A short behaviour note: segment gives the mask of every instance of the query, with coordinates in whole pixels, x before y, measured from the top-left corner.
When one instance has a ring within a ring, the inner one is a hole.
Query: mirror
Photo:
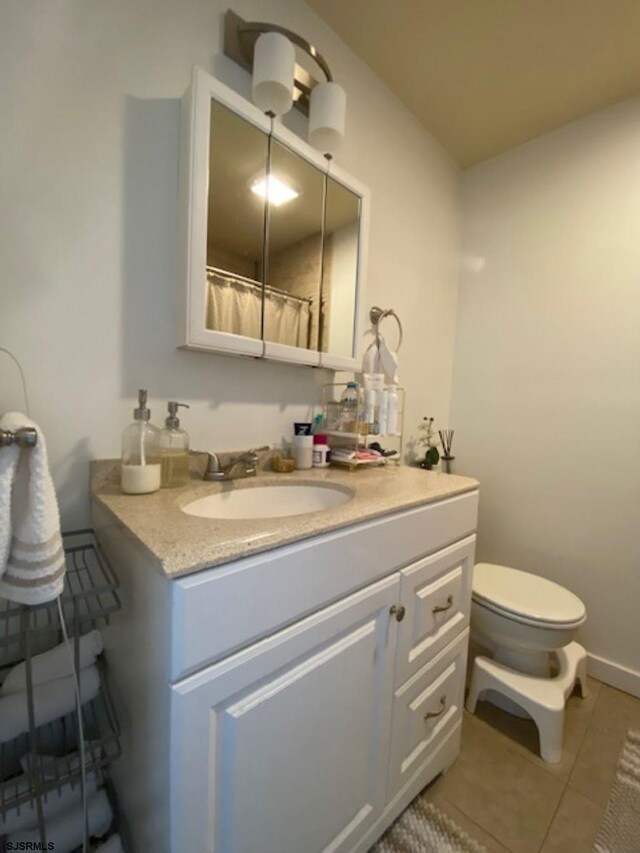
[[[272,138],[270,162],[268,248],[268,258],[265,294],[264,340],[271,342],[318,351],[320,316],[320,285],[321,279],[324,176],[315,166]]]
[[[267,141],[263,132],[224,106],[212,99],[210,121],[206,291],[206,328],[213,330],[260,339],[262,335],[262,276],[265,199],[251,189],[267,171]]]
[[[368,208],[368,191],[331,161],[330,167],[324,157],[277,120],[272,121],[251,103],[201,69],[194,69],[192,85],[183,98],[180,201],[181,208],[184,299],[179,303],[180,344],[195,349],[273,359],[343,370],[355,369],[355,346],[363,253]]]
[[[361,198],[329,175],[326,189],[325,226],[322,286],[322,315],[320,345],[320,351],[346,357],[352,357],[355,332],[358,274],[360,206]]]

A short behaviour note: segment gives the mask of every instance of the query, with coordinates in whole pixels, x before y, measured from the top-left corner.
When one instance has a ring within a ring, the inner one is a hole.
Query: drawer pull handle
[[[397,621],[400,622],[404,619],[406,611],[404,606],[393,605],[390,609],[390,614],[395,616]]]
[[[432,609],[432,613],[434,614],[448,611],[453,605],[453,595],[450,594],[447,599],[447,605],[437,605]]]
[[[443,695],[440,699],[440,705],[442,706],[439,711],[435,712],[427,712],[424,716],[424,720],[427,721],[431,719],[437,718],[441,716],[445,712],[446,708],[446,695]]]

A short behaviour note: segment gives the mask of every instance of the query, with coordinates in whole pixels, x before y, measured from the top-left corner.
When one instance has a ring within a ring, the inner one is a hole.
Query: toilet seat
[[[474,569],[472,598],[477,604],[515,621],[534,626],[558,629],[577,626],[586,620],[586,610],[584,604],[577,596],[558,584],[545,578],[508,567],[495,564],[478,563]]]

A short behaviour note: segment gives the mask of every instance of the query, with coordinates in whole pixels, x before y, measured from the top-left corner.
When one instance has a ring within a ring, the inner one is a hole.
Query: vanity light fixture
[[[334,82],[319,83],[312,91],[310,98],[309,125],[309,142],[329,159],[338,149],[344,137],[346,110],[346,93],[340,85]]]
[[[277,207],[298,197],[299,193],[280,180],[272,173],[267,176],[256,180],[251,187],[251,191],[262,198],[266,197],[270,204]]]
[[[254,103],[271,118],[285,114],[294,106],[309,115],[309,142],[329,160],[333,157],[344,137],[346,110],[346,95],[344,89],[334,81],[330,68],[315,47],[294,32],[274,24],[261,22],[246,22],[229,9],[225,17],[224,53],[253,74],[252,95]],[[326,78],[320,83],[312,77],[309,72],[295,61],[296,47],[308,55]]]
[[[255,104],[270,117],[281,115],[289,111],[293,104],[293,87],[295,63],[295,48],[286,36],[276,32],[267,32],[260,35],[255,44],[253,66],[252,98]]]

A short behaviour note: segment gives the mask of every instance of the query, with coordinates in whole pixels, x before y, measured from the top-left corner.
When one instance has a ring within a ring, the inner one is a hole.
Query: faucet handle
[[[258,448],[253,448],[248,451],[245,455],[245,457],[250,464],[255,468],[259,461],[259,454],[264,452],[270,450],[270,446],[266,445]]]

